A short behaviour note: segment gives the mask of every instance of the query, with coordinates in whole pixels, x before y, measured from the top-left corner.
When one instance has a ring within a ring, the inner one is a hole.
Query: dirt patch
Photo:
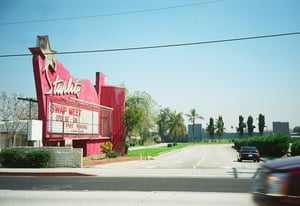
[[[120,162],[128,161],[141,160],[141,157],[122,157],[118,158],[107,159],[97,160],[92,160],[83,162],[83,167],[91,167],[95,165],[99,165],[104,164]],[[145,160],[145,157],[142,157],[142,160]]]

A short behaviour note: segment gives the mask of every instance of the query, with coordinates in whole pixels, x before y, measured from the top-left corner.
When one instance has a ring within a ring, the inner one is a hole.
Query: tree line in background
[[[160,137],[169,136],[173,139],[174,143],[176,143],[178,137],[186,135],[187,129],[184,120],[184,116],[188,117],[188,121],[192,123],[193,140],[195,141],[195,121],[204,118],[196,112],[196,109],[191,109],[189,113],[184,115],[184,114],[168,108],[169,107],[158,109],[157,105],[150,95],[145,92],[137,91],[130,95],[126,92],[125,110],[124,112],[123,121],[125,125],[125,133],[123,143],[125,144],[127,138],[140,137],[139,143],[142,144],[152,136],[153,132],[157,131]],[[14,124],[7,124],[6,128],[9,135],[10,133],[12,145],[14,145],[17,132],[20,128],[19,120],[25,120],[29,119],[29,106],[28,102],[19,100],[18,97],[23,95],[14,94],[10,95],[4,92],[0,92],[0,120],[5,123],[14,122]],[[209,118],[209,122],[207,125],[206,130],[213,140],[215,134],[221,139],[225,130],[224,123],[222,116],[219,116],[217,119]],[[245,130],[247,130],[249,136],[253,136],[255,127],[253,121],[253,117],[249,116],[246,123],[244,121],[244,117],[240,114],[238,121],[237,131],[242,139]],[[258,122],[258,129],[260,134],[263,135],[265,124],[265,116],[259,113]],[[300,127],[295,127],[294,132],[300,133]],[[37,117],[37,107],[34,107],[34,112]]]
[[[251,116],[252,115],[248,116],[247,123],[244,123],[244,118],[241,114],[239,117],[239,123],[237,128],[237,132],[239,132],[240,136],[240,138],[242,138],[244,134],[244,129],[248,128],[246,129],[248,130],[248,134],[251,138],[253,135],[255,127],[256,128],[253,124],[253,117]],[[264,129],[266,127],[265,124],[265,116],[261,114],[259,114],[258,121],[258,129],[261,136],[263,135]]]
[[[130,140],[135,137],[140,137],[140,145],[151,136],[151,132],[157,130],[159,136],[162,137],[167,136],[167,135],[173,139],[174,144],[178,143],[177,142],[177,137],[186,135],[187,130],[184,119],[183,113],[172,110],[168,107],[157,110],[157,105],[150,95],[145,92],[136,91],[131,95],[126,94],[126,98],[124,116],[123,121],[125,124],[125,133],[124,144],[128,136]],[[192,109],[189,114],[185,114],[193,124],[193,137],[195,130],[195,123],[196,119],[204,119],[199,115],[198,115],[195,109]]]
[[[174,110],[175,111],[171,111],[170,108],[163,108],[165,109],[160,109],[157,118],[158,134],[162,137],[166,135],[168,135],[173,138],[173,141],[176,145],[178,136],[182,136],[186,134],[186,127],[184,121],[183,115],[182,113],[178,113]]]
[[[224,122],[222,116],[219,116],[215,123],[214,124],[214,120],[211,116],[207,125],[206,130],[213,141],[213,139],[214,135],[217,134],[219,138],[219,140],[221,139],[226,128],[224,126]]]
[[[209,123],[207,125],[206,130],[213,141],[213,138],[216,133],[217,134],[220,140],[220,137],[221,139],[225,129],[224,124],[222,117],[223,116],[219,116],[219,117],[214,124],[214,120],[212,117],[209,119]],[[240,138],[242,138],[244,134],[244,129],[248,128],[246,129],[248,130],[248,134],[251,138],[253,135],[255,127],[256,128],[253,124],[253,117],[250,115],[248,118],[247,123],[244,122],[244,118],[241,114],[239,117],[239,121],[237,129],[237,133],[238,131],[240,135]],[[264,115],[260,114],[259,113],[258,122],[258,126],[260,135],[262,136],[264,131],[265,125],[265,119]]]

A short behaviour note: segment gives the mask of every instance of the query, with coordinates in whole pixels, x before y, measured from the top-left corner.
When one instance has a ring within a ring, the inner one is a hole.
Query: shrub
[[[168,143],[167,146],[168,147],[172,147],[174,145],[172,143]]]
[[[283,134],[280,134],[273,136],[272,143],[272,147],[270,148],[274,149],[272,151],[273,156],[278,157],[285,155],[288,151],[289,147],[289,144],[291,140],[290,136]]]
[[[113,146],[114,145],[110,142],[106,142],[100,145],[100,147],[101,147],[103,151],[106,155],[107,158],[116,158],[118,155],[118,153],[112,150]],[[126,143],[125,145],[125,151],[126,149]],[[128,148],[127,149],[128,151]]]
[[[294,141],[291,147],[291,155],[294,156],[300,155],[300,140],[295,140],[297,141]]]
[[[112,149],[113,146],[111,142],[106,142],[100,145],[100,146],[104,153],[107,153],[113,150]]]
[[[25,167],[32,168],[37,168],[46,167],[50,158],[50,153],[49,151],[41,150],[33,150],[26,153],[16,149],[5,149],[1,151],[0,156],[0,162],[4,167],[15,168],[21,168]]]
[[[118,153],[114,151],[111,151],[107,153],[107,157],[110,158],[114,158],[118,157]]]
[[[155,135],[153,138],[156,144],[157,143],[161,143],[162,141],[161,137],[159,135]]]
[[[243,146],[253,146],[257,147],[260,152],[262,156],[279,157],[285,155],[288,151],[289,146],[290,138],[288,135],[282,134],[277,134],[275,135],[259,137],[253,137],[237,140],[234,141],[234,145],[235,149],[239,150]]]
[[[128,150],[130,146],[130,144],[129,143],[125,143],[125,154],[128,154]]]
[[[41,150],[33,150],[26,153],[25,158],[26,166],[32,168],[42,168],[47,167],[48,162],[50,159],[50,153],[49,151]]]
[[[8,148],[10,149],[5,149],[1,151],[0,156],[0,163],[5,167],[14,168],[23,167],[25,166],[24,159],[25,154],[16,149],[12,149]]]

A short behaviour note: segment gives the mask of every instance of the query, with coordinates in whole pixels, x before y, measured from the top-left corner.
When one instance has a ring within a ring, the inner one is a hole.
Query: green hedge
[[[240,150],[240,147],[245,146],[253,146],[257,147],[259,151],[262,156],[275,157],[280,157],[284,155],[288,152],[289,146],[289,144],[291,140],[290,136],[289,136],[285,134],[277,134],[275,135],[259,137],[253,137],[237,140],[234,141],[235,149]]]
[[[2,166],[10,168],[40,168],[47,167],[48,162],[50,159],[50,153],[49,151],[41,150],[32,150],[28,152],[23,152],[19,150],[15,149],[5,149],[0,152],[0,162]]]
[[[119,156],[119,154],[115,151],[111,151],[107,153],[107,157],[110,158],[115,158]]]
[[[0,162],[2,166],[12,168],[18,168],[25,167],[25,154],[19,151],[20,150],[12,149],[2,149],[0,153]]]
[[[300,140],[295,140],[297,141],[294,141],[291,147],[291,155],[294,156],[300,155]]]
[[[48,162],[50,159],[50,152],[45,150],[32,150],[25,154],[25,161],[27,165],[27,167],[34,168],[43,168],[47,167]]]

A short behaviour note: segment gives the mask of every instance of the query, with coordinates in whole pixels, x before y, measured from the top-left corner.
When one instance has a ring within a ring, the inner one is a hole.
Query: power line
[[[228,39],[215,40],[209,41],[194,42],[186,43],[173,44],[161,45],[145,46],[139,47],[119,48],[112,49],[92,50],[71,51],[59,52],[55,53],[58,54],[77,54],[92,53],[113,52],[127,51],[136,50],[157,49],[162,48],[178,47],[189,46],[207,44],[223,43],[228,42],[241,41],[257,39],[272,38],[276,37],[289,36],[296,35],[300,35],[300,32],[293,32],[291,33],[287,33],[275,34],[258,36],[244,37]],[[0,58],[9,57],[31,56],[33,54],[26,53],[28,54],[14,54],[0,55]],[[47,53],[44,54],[47,55]]]
[[[129,11],[112,13],[104,14],[91,15],[87,16],[68,17],[56,18],[49,19],[31,20],[22,21],[8,22],[0,23],[0,26],[5,25],[23,24],[34,23],[49,22],[60,21],[75,20],[93,18],[104,17],[115,16],[126,15],[143,13],[159,11],[174,9],[182,8],[187,7],[197,6],[205,4],[210,4],[225,1],[227,0],[211,0],[213,1],[209,1],[198,3],[189,4],[173,6],[157,8],[140,10]]]

